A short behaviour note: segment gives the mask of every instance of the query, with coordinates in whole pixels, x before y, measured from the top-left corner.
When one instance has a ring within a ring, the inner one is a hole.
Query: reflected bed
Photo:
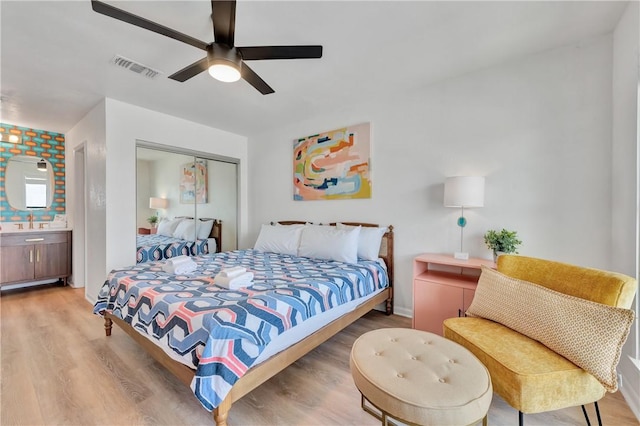
[[[221,251],[221,221],[213,219],[200,219],[200,223],[213,221],[213,225],[209,233],[208,238],[189,239],[179,238],[173,235],[153,234],[138,234],[136,237],[136,264],[164,260],[183,255],[190,256],[194,256],[203,255],[211,253],[217,253]],[[187,220],[193,220],[189,218],[183,218]]]

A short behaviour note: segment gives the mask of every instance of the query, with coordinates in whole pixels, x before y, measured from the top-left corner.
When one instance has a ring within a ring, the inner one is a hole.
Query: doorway
[[[73,249],[72,252],[72,281],[69,285],[75,288],[85,287],[86,283],[86,200],[86,143],[83,143],[74,149],[74,167],[73,216],[74,220],[72,244]]]

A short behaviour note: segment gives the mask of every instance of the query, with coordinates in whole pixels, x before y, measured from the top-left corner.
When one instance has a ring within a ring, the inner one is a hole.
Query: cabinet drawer
[[[5,235],[0,236],[0,246],[14,246],[25,245],[44,244],[68,242],[68,231],[63,232],[30,233]]]

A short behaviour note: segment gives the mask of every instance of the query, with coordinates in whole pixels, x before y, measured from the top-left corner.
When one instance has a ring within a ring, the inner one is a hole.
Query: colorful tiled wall
[[[51,221],[56,214],[65,214],[65,138],[63,134],[42,130],[27,128],[4,123],[0,123],[0,132],[19,135],[22,137],[22,142],[18,144],[7,142],[0,142],[0,222],[24,222],[29,220],[30,211],[22,211],[12,208],[8,203],[5,190],[5,172],[8,159],[15,155],[25,155],[43,158],[47,159],[52,165],[55,180],[53,201],[50,208],[33,210],[34,221]]]

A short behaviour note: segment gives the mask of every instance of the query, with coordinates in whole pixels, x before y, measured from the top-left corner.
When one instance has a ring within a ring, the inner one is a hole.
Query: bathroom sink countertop
[[[72,229],[67,227],[63,228],[52,228],[48,227],[44,228],[38,228],[34,227],[33,229],[17,229],[13,226],[8,226],[4,225],[0,231],[0,235],[13,234],[21,234],[36,233],[49,232],[64,231],[68,231]]]

